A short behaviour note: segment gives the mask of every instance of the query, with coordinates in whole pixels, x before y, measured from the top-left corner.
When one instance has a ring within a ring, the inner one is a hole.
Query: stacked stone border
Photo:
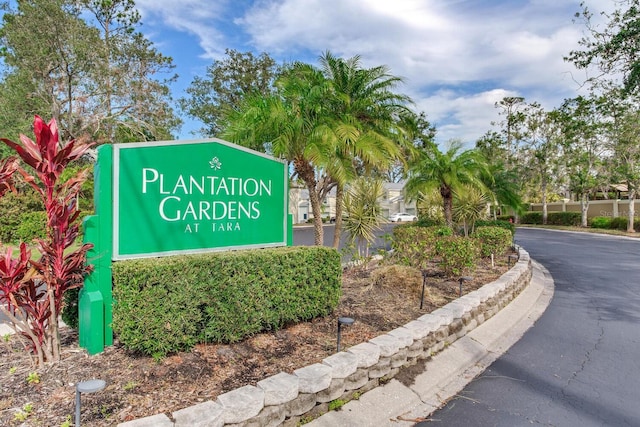
[[[209,401],[168,414],[160,414],[119,424],[118,427],[257,427],[276,426],[293,427],[322,415],[330,410],[330,402],[346,402],[390,380],[404,367],[414,365],[419,361],[428,359],[490,318],[512,301],[530,282],[532,274],[531,260],[528,253],[519,247],[519,258],[513,267],[498,279],[434,311],[389,332],[330,356],[318,363],[295,370],[292,375],[282,372],[258,382],[256,386],[248,385],[221,395],[214,401]]]

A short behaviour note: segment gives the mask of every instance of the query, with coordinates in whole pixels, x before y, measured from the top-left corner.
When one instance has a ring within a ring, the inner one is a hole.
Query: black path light
[[[463,283],[466,281],[471,281],[473,278],[469,276],[463,276],[459,278],[459,296],[462,296],[463,290]]]
[[[340,352],[341,332],[341,327],[342,325],[349,326],[353,324],[354,323],[354,319],[353,318],[345,317],[339,317],[338,319],[337,340],[337,352]]]
[[[423,281],[422,286],[421,298],[420,305],[420,309],[423,309],[423,304],[425,292],[425,289],[428,275],[427,270],[422,269],[424,270],[420,271],[422,272]]]
[[[87,394],[97,392],[105,388],[106,384],[105,380],[95,379],[79,382],[76,385],[75,408],[75,426],[80,427],[81,407],[81,394],[83,393]]]

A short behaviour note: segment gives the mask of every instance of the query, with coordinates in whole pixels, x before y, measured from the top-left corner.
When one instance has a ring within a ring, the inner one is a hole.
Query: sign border
[[[263,248],[287,246],[289,229],[287,223],[289,198],[288,189],[288,178],[287,162],[266,154],[216,138],[188,140],[159,141],[124,143],[118,143],[112,144],[113,148],[113,202],[112,207],[113,221],[112,244],[112,259],[116,261],[130,259],[137,259],[181,255],[198,254],[234,250]],[[262,157],[268,160],[275,161],[283,165],[283,184],[285,188],[283,202],[283,232],[282,241],[260,244],[239,245],[209,248],[187,249],[145,253],[141,254],[119,254],[119,230],[120,226],[119,209],[120,196],[119,192],[120,176],[120,151],[134,148],[157,147],[162,146],[204,144],[213,142],[224,145],[230,148],[242,151],[248,154]]]

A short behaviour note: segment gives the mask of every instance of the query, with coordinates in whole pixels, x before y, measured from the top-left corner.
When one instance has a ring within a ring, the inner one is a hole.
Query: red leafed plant
[[[82,171],[64,183],[60,183],[60,176],[69,163],[83,155],[93,144],[73,140],[60,144],[57,125],[53,118],[48,124],[36,115],[34,122],[35,142],[20,134],[20,144],[4,138],[0,140],[13,149],[24,163],[34,170],[34,175],[13,160],[0,164],[0,196],[13,187],[11,180],[15,171],[42,196],[47,216],[47,238],[38,240],[37,247],[42,255],[38,261],[31,259],[31,252],[23,242],[17,258],[13,258],[11,247],[0,259],[0,310],[10,319],[12,328],[26,340],[25,347],[34,354],[38,365],[42,366],[46,362],[60,360],[60,347],[58,317],[62,309],[64,293],[70,289],[81,287],[85,276],[92,270],[86,263],[86,254],[92,245],[86,244],[74,250],[69,249],[78,235],[80,214],[77,201],[80,189],[87,176],[86,171]]]

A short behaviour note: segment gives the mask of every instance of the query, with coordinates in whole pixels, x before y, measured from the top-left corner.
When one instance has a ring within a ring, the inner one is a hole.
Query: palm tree
[[[487,163],[484,157],[478,150],[473,149],[462,151],[462,144],[458,141],[453,141],[446,152],[442,152],[435,146],[423,150],[421,155],[409,168],[405,191],[410,198],[417,198],[421,193],[425,193],[437,187],[442,198],[445,220],[448,226],[453,226],[452,209],[453,200],[455,191],[462,191],[464,184],[482,189],[486,188],[482,180],[483,176],[488,176]]]
[[[393,90],[403,79],[389,74],[388,66],[380,66],[369,68],[362,68],[359,55],[346,60],[327,52],[320,59],[323,74],[331,86],[331,95],[327,100],[327,126],[335,151],[332,162],[326,168],[336,187],[336,219],[333,246],[338,248],[342,226],[342,203],[345,185],[359,175],[370,172],[372,168],[386,169],[397,159],[401,158],[402,147],[407,145],[406,131],[401,125],[401,118],[410,113],[406,106],[411,101],[409,97],[397,93]]]
[[[382,181],[378,179],[370,179],[362,177],[356,180],[346,193],[344,199],[344,206],[347,216],[345,220],[345,229],[349,236],[349,242],[356,246],[359,257],[366,257],[369,255],[368,250],[369,245],[376,239],[375,231],[385,219],[382,215],[379,199],[383,196],[384,189]]]
[[[464,185],[462,191],[458,190],[454,191],[454,205],[452,211],[452,215],[458,224],[462,223],[465,237],[468,237],[470,231],[473,231],[476,222],[488,216],[487,209],[489,199],[486,193],[476,187]]]
[[[239,109],[226,112],[225,120],[226,128],[222,133],[222,137],[239,144],[261,151],[268,152],[291,163],[295,174],[304,182],[308,190],[314,221],[315,245],[323,245],[323,234],[321,204],[318,189],[318,176],[322,173],[322,169],[333,160],[333,147],[326,135],[327,129],[323,122],[325,115],[324,106],[330,87],[321,72],[308,64],[294,63],[276,82],[277,94],[265,97],[259,96],[249,97]]]
[[[484,183],[491,193],[491,200],[494,205],[505,206],[511,209],[517,214],[521,213],[523,205],[522,199],[519,192],[518,183],[518,178],[513,170],[509,171],[505,169],[503,163],[492,163],[488,165],[489,175],[481,177]],[[495,220],[496,210],[494,210],[494,218]]]

